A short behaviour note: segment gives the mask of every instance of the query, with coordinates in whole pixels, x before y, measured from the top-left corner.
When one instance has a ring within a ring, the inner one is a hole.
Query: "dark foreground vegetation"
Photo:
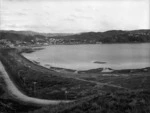
[[[38,107],[33,105],[28,105],[20,103],[16,101],[11,98],[10,99],[7,93],[4,88],[5,88],[5,83],[3,79],[1,77],[0,79],[0,113],[15,113],[26,112],[33,111],[37,109],[39,109],[42,107]],[[2,74],[0,71],[0,75]]]
[[[41,108],[42,107],[37,107],[33,105],[34,106],[30,105],[27,105],[21,104],[18,102],[11,99],[4,99],[0,98],[0,113],[16,113],[25,112],[29,112],[30,110],[30,112]]]
[[[104,95],[98,95],[92,96],[82,100],[81,101],[66,105],[60,105],[53,108],[47,107],[45,107],[41,109],[30,113],[149,113],[150,111],[150,92],[148,91],[131,91],[133,92],[128,91],[124,91],[122,92],[108,93]]]

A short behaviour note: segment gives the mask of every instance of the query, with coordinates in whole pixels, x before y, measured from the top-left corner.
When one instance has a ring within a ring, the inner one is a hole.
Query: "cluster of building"
[[[3,48],[14,47],[14,44],[10,41],[5,39],[1,39],[3,40],[0,40],[0,47]]]
[[[0,47],[12,47],[10,48],[16,47],[31,46],[44,46],[53,45],[68,44],[85,44],[90,43],[101,44],[101,42],[98,42],[94,40],[82,40],[68,39],[64,40],[66,39],[56,38],[36,38],[29,41],[25,41],[17,40],[10,41],[6,39],[4,39],[0,40]]]
[[[135,33],[130,33],[127,35],[136,37],[143,36],[150,36],[150,32],[139,32]]]
[[[16,47],[31,46],[45,46],[52,45],[67,44],[101,44],[102,42],[95,39],[96,40],[92,39],[94,40],[88,39],[81,39],[77,38],[77,39],[72,38],[68,38],[54,37],[55,38],[51,37],[38,37],[34,36],[36,37],[32,37],[30,41],[30,38],[27,39],[29,40],[23,39],[15,40],[1,39],[0,42],[0,47]],[[128,35],[128,36],[133,37],[150,36],[150,32],[139,32],[135,33],[134,31],[134,33],[130,32]],[[117,40],[118,37],[116,37],[118,36],[114,37],[114,40]]]
[[[49,38],[50,39],[46,38],[41,39],[43,38],[34,38],[36,39],[32,39],[29,41],[15,40],[11,41],[6,39],[1,39],[0,42],[0,47],[3,48],[7,48],[12,47],[10,48],[16,47],[31,46],[42,46],[53,45],[60,44],[64,44],[64,43],[63,39],[59,39]]]

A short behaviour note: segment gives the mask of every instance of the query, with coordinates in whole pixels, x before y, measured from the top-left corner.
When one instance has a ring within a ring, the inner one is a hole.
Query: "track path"
[[[120,86],[108,83],[103,83],[95,81],[83,79],[81,78],[73,78],[81,81],[83,81],[93,83],[94,83],[100,86],[108,86],[121,89],[130,90],[130,89]]]

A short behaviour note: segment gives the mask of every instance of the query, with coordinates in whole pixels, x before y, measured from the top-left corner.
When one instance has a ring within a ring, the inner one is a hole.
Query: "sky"
[[[145,29],[149,29],[149,16],[149,5],[149,0],[0,0],[0,29],[3,30],[29,30],[38,32],[61,33],[71,33],[86,32],[93,31],[95,32],[111,30],[126,30]]]

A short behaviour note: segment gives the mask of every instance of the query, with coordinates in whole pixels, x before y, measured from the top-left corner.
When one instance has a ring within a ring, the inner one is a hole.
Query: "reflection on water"
[[[140,68],[150,66],[150,44],[148,43],[142,43],[138,44],[96,44],[76,45],[54,45],[45,47],[45,49],[28,54],[22,54],[26,57],[32,60],[36,60],[40,61],[42,65],[46,64],[50,64],[51,66],[68,68],[73,69],[85,70],[88,69],[104,67],[107,67],[115,69],[119,69]],[[107,62],[105,63],[94,63],[95,61],[102,62]]]

